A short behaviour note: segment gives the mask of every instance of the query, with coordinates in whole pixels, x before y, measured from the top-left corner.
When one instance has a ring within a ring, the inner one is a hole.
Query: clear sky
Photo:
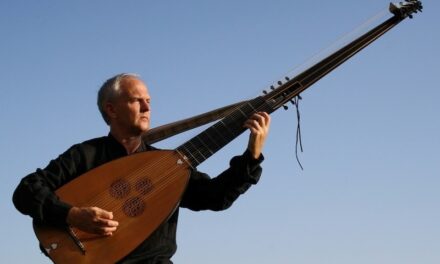
[[[440,128],[439,49],[440,45],[438,1],[424,0],[424,12],[404,21],[370,46],[303,93],[300,110],[304,152],[299,156],[305,170],[300,169],[295,158],[296,114],[292,106],[288,111],[280,110],[273,114],[271,131],[265,147],[264,173],[261,181],[225,212],[195,212],[181,210],[178,232],[178,251],[174,258],[175,263],[245,263],[360,264],[382,263],[391,264],[440,264]],[[386,12],[388,1],[379,0],[359,1],[284,1],[278,0],[236,1],[84,1],[11,1],[1,0],[0,5],[0,62],[1,98],[0,174],[1,178],[0,263],[50,263],[40,253],[31,226],[31,219],[18,213],[11,203],[12,193],[21,178],[47,163],[73,144],[107,134],[108,128],[101,119],[95,103],[97,90],[104,80],[120,72],[137,72],[148,83],[152,97],[152,127],[188,117],[241,100],[260,95],[262,90],[347,33],[377,14]],[[245,149],[247,135],[243,135],[198,168],[214,176],[227,167],[230,158]],[[155,145],[162,148],[175,148],[198,131],[193,131]]]

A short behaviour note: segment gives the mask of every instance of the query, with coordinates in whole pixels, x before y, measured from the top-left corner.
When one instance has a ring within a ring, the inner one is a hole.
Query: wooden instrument
[[[162,140],[167,138],[194,128],[200,126],[204,125],[215,120],[222,118],[233,111],[237,107],[246,102],[244,101],[237,103],[233,104],[210,111],[193,117],[181,120],[150,129],[143,136],[143,140],[151,144]]]
[[[297,96],[303,91],[406,18],[423,8],[420,1],[408,0],[398,5],[390,4],[392,17],[293,78],[287,78],[278,82],[277,87],[272,87],[272,91],[262,96],[226,107],[180,122],[167,125],[154,132],[157,140],[205,123],[221,118],[218,122],[174,150],[153,151],[134,154],[108,163],[91,170],[58,189],[55,193],[64,201],[77,207],[96,206],[113,212],[114,216],[120,223],[117,231],[113,236],[105,237],[88,234],[74,228],[62,228],[50,226],[34,226],[35,233],[51,259],[56,263],[115,263],[134,249],[143,241],[162,223],[170,216],[177,207],[188,181],[191,167],[197,166],[245,131],[242,125],[252,114],[258,111],[273,112]]]

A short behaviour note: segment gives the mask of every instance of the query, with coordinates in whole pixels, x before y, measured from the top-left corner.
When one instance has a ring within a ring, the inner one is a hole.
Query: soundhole
[[[119,179],[112,183],[110,187],[110,195],[115,198],[118,199],[124,198],[125,197],[130,193],[131,189],[130,185],[127,181],[123,179]]]
[[[136,180],[135,186],[135,190],[141,194],[144,195],[148,194],[153,188],[153,184],[151,180],[148,178],[142,178],[137,181]]]
[[[124,213],[129,217],[136,217],[140,215],[144,212],[145,208],[145,202],[139,197],[134,197],[127,199],[124,203],[122,208]]]

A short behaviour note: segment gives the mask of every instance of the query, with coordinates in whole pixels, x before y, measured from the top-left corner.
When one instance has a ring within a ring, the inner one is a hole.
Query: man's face
[[[120,81],[120,94],[115,101],[109,104],[111,116],[111,126],[127,134],[127,136],[137,136],[148,130],[150,126],[150,96],[147,87],[142,81],[135,78],[129,78],[125,78]]]

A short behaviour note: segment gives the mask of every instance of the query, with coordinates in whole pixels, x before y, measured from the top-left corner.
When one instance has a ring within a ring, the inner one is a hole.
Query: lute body
[[[168,150],[169,151],[151,151],[133,154],[102,165],[91,170],[58,189],[56,193],[61,200],[76,206],[96,206],[113,212],[114,217],[119,223],[117,231],[111,236],[107,237],[88,234],[77,230],[41,225],[34,225],[35,233],[51,259],[56,263],[70,263],[74,264],[83,263],[114,263],[129,253],[143,241],[166,219],[170,216],[178,204],[189,178],[190,168],[177,152]]]

